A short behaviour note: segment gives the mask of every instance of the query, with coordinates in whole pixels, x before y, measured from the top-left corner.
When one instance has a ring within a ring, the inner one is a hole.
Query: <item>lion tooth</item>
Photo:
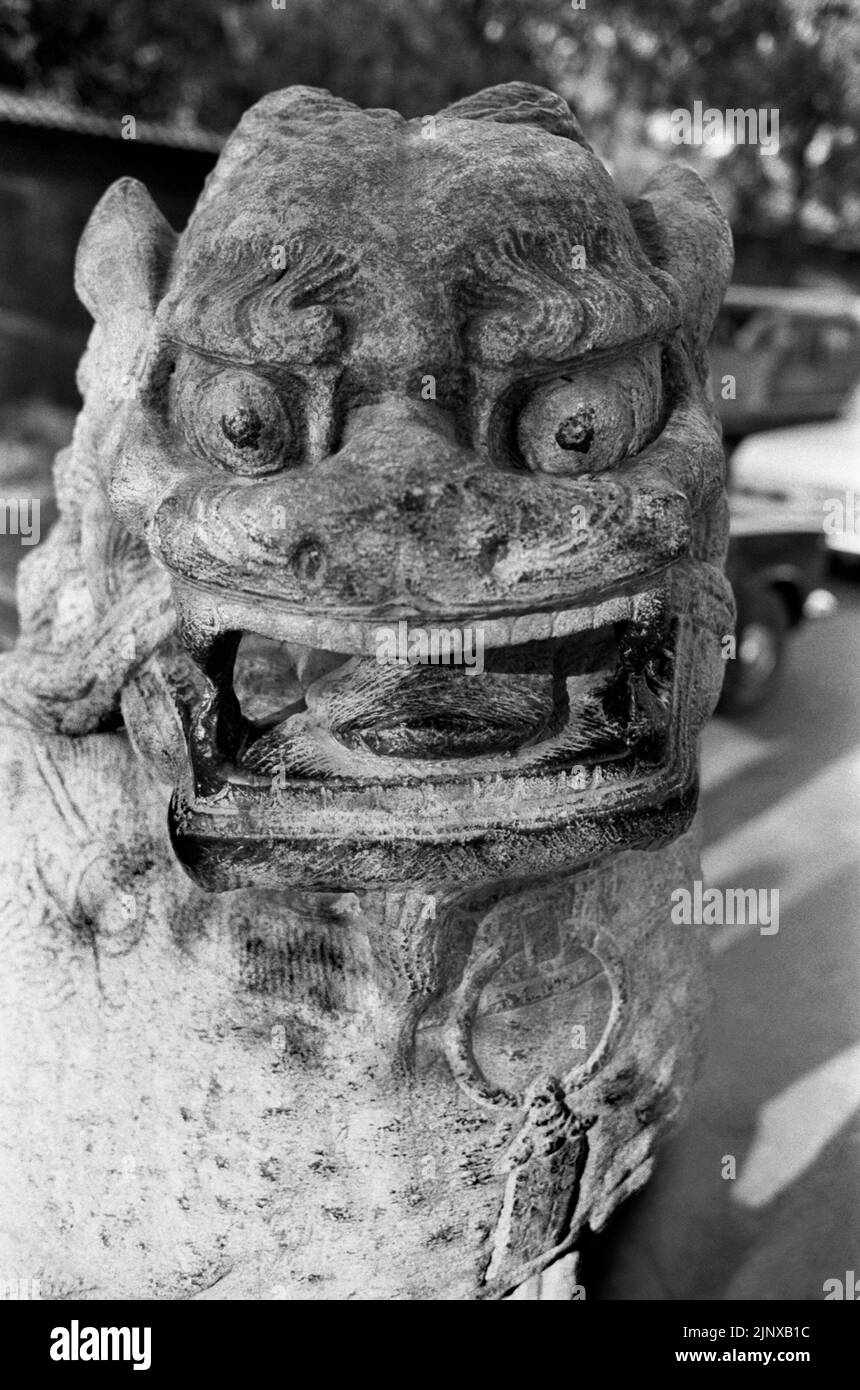
[[[275,780],[272,776],[268,776],[249,769],[241,768],[234,765],[230,765],[224,769],[224,780],[231,785],[239,787],[275,789]]]

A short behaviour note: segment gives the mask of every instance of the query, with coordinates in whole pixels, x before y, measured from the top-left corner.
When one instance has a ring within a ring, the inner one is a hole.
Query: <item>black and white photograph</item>
[[[641,1372],[690,1363],[827,1365],[848,1324],[829,1304],[860,1299],[860,0],[0,0],[0,1304],[28,1372],[202,1370],[180,1343],[193,1325],[212,1338],[287,1335],[290,1302],[568,1302],[562,1328]]]

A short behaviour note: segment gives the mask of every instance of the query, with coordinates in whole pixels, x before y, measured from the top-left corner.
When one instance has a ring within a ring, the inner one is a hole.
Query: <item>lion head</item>
[[[29,667],[27,709],[70,734],[123,721],[139,753],[172,787],[170,827],[177,857],[203,886],[383,887],[393,882],[482,881],[584,863],[610,851],[666,843],[690,824],[697,796],[696,735],[715,704],[722,672],[718,637],[731,626],[731,597],[720,571],[727,531],[721,442],[708,396],[705,347],[731,264],[730,232],[716,203],[692,170],[667,169],[627,208],[565,101],[539,88],[514,84],[488,90],[421,121],[357,107],[319,91],[299,87],[268,95],[247,113],[224,149],[184,232],[177,238],[137,181],[115,183],[94,210],[78,251],[77,286],[96,323],[80,377],[85,400],[72,450],[59,463],[61,523],[23,580],[23,643],[54,657]],[[378,660],[381,629],[480,634],[484,670]]]

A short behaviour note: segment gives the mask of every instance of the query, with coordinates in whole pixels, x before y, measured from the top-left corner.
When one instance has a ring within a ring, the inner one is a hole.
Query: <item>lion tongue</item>
[[[513,750],[540,736],[554,714],[554,686],[552,674],[477,673],[473,678],[463,667],[380,665],[372,658],[354,658],[317,678],[305,691],[308,716],[346,747],[360,747],[380,755],[410,758],[444,758]]]

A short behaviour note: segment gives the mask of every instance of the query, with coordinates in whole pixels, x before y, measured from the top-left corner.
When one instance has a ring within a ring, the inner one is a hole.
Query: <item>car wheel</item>
[[[762,590],[738,597],[738,618],[736,626],[736,656],[728,661],[722,694],[718,708],[722,713],[739,714],[750,712],[765,703],[778,684],[782,669],[790,618],[785,604],[778,594],[771,590]]]

